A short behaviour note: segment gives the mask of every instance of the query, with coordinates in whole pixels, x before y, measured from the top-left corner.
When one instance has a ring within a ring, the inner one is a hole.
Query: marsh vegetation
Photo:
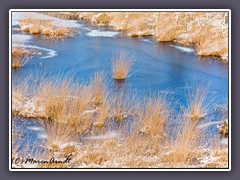
[[[92,31],[81,26],[81,35],[69,39],[75,32],[72,28],[55,26],[50,19],[36,19],[26,16],[19,21],[20,30],[35,37],[41,46],[52,47],[57,50],[59,54],[48,59],[35,58],[30,66],[22,69],[29,61],[29,57],[34,56],[34,51],[21,48],[12,49],[12,66],[13,70],[12,95],[12,156],[31,157],[41,160],[47,160],[54,156],[59,160],[71,158],[70,164],[37,164],[19,165],[13,164],[13,168],[228,168],[228,144],[221,143],[223,139],[228,139],[228,109],[222,110],[218,113],[214,112],[219,102],[211,97],[216,87],[222,85],[225,77],[216,78],[212,73],[202,71],[212,64],[199,61],[194,62],[196,67],[188,66],[189,64],[180,64],[188,57],[196,56],[172,50],[164,54],[165,49],[157,44],[151,43],[141,44],[139,40],[130,41],[122,36],[114,39],[107,34],[107,38],[102,35],[103,30],[97,32],[99,36],[87,37],[87,32]],[[102,27],[109,25],[119,30],[126,30],[128,36],[136,37],[153,35],[162,41],[175,39],[182,40],[179,36],[175,37],[176,33],[185,28],[186,32],[191,32],[190,24],[197,26],[192,18],[198,15],[194,13],[184,15],[173,13],[173,17],[178,16],[177,22],[186,22],[184,27],[170,28],[169,37],[156,33],[162,23],[166,26],[164,19],[173,19],[168,16],[163,18],[161,13],[146,13],[141,17],[142,23],[139,24],[140,13],[127,14],[130,19],[135,19],[132,25],[126,25],[126,15],[119,12],[114,18],[111,13],[76,13],[66,17],[75,17],[95,23]],[[203,34],[199,32],[192,37],[198,36],[201,43],[195,42],[199,53],[206,48],[207,39],[201,40]],[[201,83],[193,78],[194,72],[206,82],[209,76],[213,76],[217,82],[213,88],[211,83]],[[225,46],[222,46],[219,56],[226,58]],[[205,15],[199,14],[205,24],[209,25]],[[182,85],[177,84],[185,78],[190,82]],[[154,16],[156,21],[148,22],[149,18],[145,15]],[[172,91],[168,89],[173,82]],[[225,28],[222,33],[225,39]],[[169,62],[167,56],[171,56]],[[155,55],[152,50],[156,50]],[[216,16],[220,19],[221,15]],[[35,39],[31,40],[35,43]]]
[[[69,156],[75,160],[67,167],[127,167],[131,168],[160,167],[206,167],[210,164],[201,160],[212,155],[215,159],[222,158],[226,159],[223,161],[214,160],[215,167],[226,167],[228,154],[225,147],[219,144],[218,148],[209,143],[219,136],[214,135],[206,141],[207,136],[206,129],[199,128],[201,124],[207,122],[206,118],[210,109],[205,102],[203,95],[207,96],[209,88],[198,87],[194,88],[193,94],[189,97],[189,102],[195,98],[199,100],[197,104],[191,104],[181,111],[176,112],[176,107],[172,107],[171,103],[172,99],[166,96],[146,97],[141,101],[138,96],[129,94],[127,95],[122,92],[112,94],[107,87],[103,72],[97,73],[93,76],[92,81],[88,84],[77,84],[73,77],[67,77],[63,81],[58,81],[59,78],[53,79],[49,81],[42,80],[36,84],[33,79],[28,79],[19,86],[13,87],[13,98],[23,102],[21,105],[26,106],[32,102],[32,109],[23,108],[13,101],[13,116],[19,116],[20,115],[28,118],[30,113],[32,118],[37,118],[41,123],[47,138],[44,142],[44,148],[43,152],[47,157],[54,156],[63,158]],[[174,128],[172,127],[176,121],[178,123]],[[30,87],[35,87],[33,92]],[[116,133],[110,134],[111,131]],[[202,94],[198,94],[201,90]]]
[[[72,29],[64,27],[60,27],[53,25],[51,20],[47,20],[43,19],[44,20],[38,19],[33,19],[30,17],[25,16],[24,19],[20,20],[19,25],[22,30],[28,32],[32,34],[41,34],[49,38],[61,39],[66,38],[72,36],[74,31]]]

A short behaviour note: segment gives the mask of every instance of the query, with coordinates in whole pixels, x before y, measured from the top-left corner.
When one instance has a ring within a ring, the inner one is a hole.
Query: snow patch
[[[47,136],[45,134],[41,133],[42,134],[38,134],[38,138],[41,139],[47,139]]]
[[[35,126],[30,126],[26,128],[33,131],[39,131],[39,132],[43,131],[43,128]]]
[[[174,45],[168,45],[175,48],[183,52],[192,53],[196,51],[193,49],[194,48],[180,46]]]
[[[54,17],[39,13],[35,12],[12,12],[12,26],[14,26],[19,25],[19,21],[25,18],[26,17],[30,17],[31,19],[46,20],[50,20],[52,21],[52,25],[60,27],[75,28],[77,28],[81,26],[78,22],[77,24],[78,21],[74,20],[67,20],[61,19]]]
[[[143,38],[140,40],[146,42],[150,43],[154,43],[152,40],[144,38]]]
[[[219,124],[223,121],[217,121],[213,122],[210,122],[203,125],[198,126],[198,128],[205,128],[211,126],[212,125]]]
[[[224,138],[221,140],[221,144],[226,145],[228,145],[228,138]]]
[[[14,44],[13,46],[18,47],[28,48],[42,50],[40,51],[45,51],[46,53],[46,55],[41,57],[40,59],[44,59],[51,58],[57,56],[57,52],[54,50],[50,49],[37,46],[29,45],[18,44]]]
[[[81,139],[87,139],[85,140],[92,139],[96,139],[94,140],[101,139],[110,139],[115,138],[120,136],[120,134],[116,132],[109,132],[103,135],[95,136],[85,137]]]
[[[91,32],[86,33],[87,36],[94,37],[113,37],[119,34],[120,33],[112,31],[108,31],[94,30],[89,31]]]
[[[29,35],[17,34],[13,34],[12,37],[12,42],[13,46],[16,44],[24,44],[28,42],[31,38],[31,36]]]

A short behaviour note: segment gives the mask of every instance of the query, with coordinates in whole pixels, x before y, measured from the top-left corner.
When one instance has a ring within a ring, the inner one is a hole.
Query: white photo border
[[[231,59],[231,9],[10,9],[9,12],[9,171],[231,171]],[[11,65],[12,59],[11,55],[12,43],[12,12],[104,12],[109,12],[228,12],[228,71],[228,115],[229,119],[228,124],[229,133],[228,142],[228,168],[211,168],[207,169],[203,168],[87,168],[89,169],[83,168],[25,168],[12,168],[12,110],[12,78],[11,76],[12,72]]]

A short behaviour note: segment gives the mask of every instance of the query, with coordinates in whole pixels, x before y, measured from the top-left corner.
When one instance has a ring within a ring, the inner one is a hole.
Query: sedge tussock
[[[207,100],[211,89],[209,85],[205,86],[199,86],[193,85],[193,87],[192,89],[188,89],[187,96],[187,107],[185,110],[185,115],[188,119],[193,120],[198,120],[202,119],[206,116],[207,116],[209,112],[211,109],[211,104],[212,100],[209,101]]]
[[[112,68],[113,78],[117,80],[123,80],[129,77],[129,75],[130,69],[133,63],[134,59],[134,57],[125,53],[124,51],[121,51],[119,54],[112,59]]]
[[[132,96],[128,95],[124,95],[124,93],[123,92],[119,92],[121,93],[115,96],[112,96],[110,102],[112,106],[112,108],[110,112],[111,115],[117,122],[121,122],[126,118],[134,113],[135,106],[136,104],[134,106],[134,98]]]
[[[43,83],[39,85],[35,96],[40,100],[43,105],[44,103],[44,113],[47,119],[51,121],[58,121],[61,116],[62,118],[64,111],[65,100],[66,102],[71,94],[69,92],[70,84],[66,82],[61,83],[61,84],[56,82],[50,81],[48,82],[41,82]]]
[[[170,115],[170,111],[168,108],[168,106],[165,99],[163,98],[157,97],[159,98],[154,99],[150,97],[150,98],[147,99],[145,105],[146,103],[145,111],[142,118],[143,124],[143,128],[142,126],[141,132],[145,133],[147,135],[158,137],[156,136],[162,136],[165,134],[164,129],[165,124],[168,119]]]
[[[106,78],[102,72],[98,72],[96,73],[95,73],[92,81],[93,95],[94,100],[93,98],[94,105],[98,106],[99,105],[103,103],[103,99],[106,91]]]
[[[196,157],[196,151],[202,142],[204,138],[204,133],[199,130],[201,129],[197,128],[197,123],[193,121],[189,122],[190,121],[187,121],[183,123],[183,129],[178,129],[177,135],[175,139],[170,141],[170,151],[165,155],[164,159],[165,163],[174,164],[180,164],[184,165],[193,163]]]
[[[102,106],[99,110],[97,114],[96,121],[93,125],[96,127],[101,128],[102,128],[105,122],[105,121],[108,117],[109,110],[108,107],[106,107]]]
[[[25,66],[25,65],[29,60],[28,54],[29,55],[31,54],[34,53],[27,50],[25,50],[21,48],[13,48],[12,51],[12,69],[18,69]]]

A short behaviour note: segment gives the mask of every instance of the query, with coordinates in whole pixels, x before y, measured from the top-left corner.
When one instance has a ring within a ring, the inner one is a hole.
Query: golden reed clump
[[[133,63],[134,59],[134,57],[127,54],[123,51],[122,50],[119,54],[112,59],[112,68],[113,78],[117,80],[123,80],[129,77],[129,75],[130,69]]]
[[[34,52],[27,50],[26,50],[22,48],[21,48],[16,47],[12,49],[12,69],[18,69],[25,66],[25,65],[29,60],[30,59],[29,56],[30,55],[34,54]]]

